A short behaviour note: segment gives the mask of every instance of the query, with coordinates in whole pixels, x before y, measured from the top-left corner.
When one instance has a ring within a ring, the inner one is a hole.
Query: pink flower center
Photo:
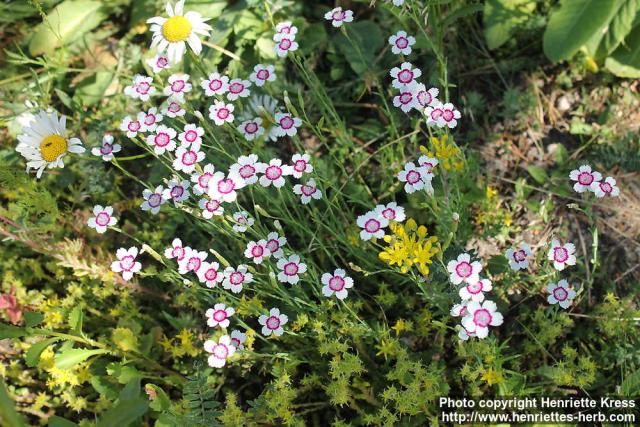
[[[179,260],[177,261],[181,261],[184,258],[185,252],[183,248],[181,247],[174,247],[171,253],[173,257],[177,258]]]
[[[464,261],[459,263],[458,263],[455,268],[457,275],[463,278],[470,277],[472,274],[473,269],[470,263]]]
[[[268,79],[270,75],[269,71],[265,69],[261,69],[256,73],[256,77],[261,80],[266,80]]]
[[[314,186],[303,185],[301,188],[301,192],[306,196],[310,196],[314,194],[316,192],[317,188]]]
[[[270,165],[272,166],[267,167],[265,172],[265,176],[270,180],[276,180],[280,178],[282,176],[283,172],[281,168],[275,165]]]
[[[231,284],[234,285],[238,285],[242,283],[244,279],[244,274],[240,272],[234,272],[230,274],[230,278],[229,279]]]
[[[264,254],[264,250],[261,246],[257,245],[251,249],[251,253],[253,257],[260,257]]]
[[[420,181],[421,177],[420,173],[414,170],[412,170],[407,173],[406,178],[407,182],[412,185]]]
[[[436,121],[439,118],[443,115],[443,110],[438,108],[436,108],[432,110],[431,115],[432,120]]]
[[[578,176],[578,182],[582,185],[590,185],[593,181],[594,179],[591,173],[585,172],[581,172]]]
[[[285,263],[283,270],[284,274],[288,276],[293,276],[297,274],[299,270],[299,269],[298,265],[294,262],[290,262],[286,264]]]
[[[227,317],[226,311],[222,310],[216,310],[212,316],[215,321],[220,322],[224,321]]]
[[[369,233],[375,233],[380,230],[381,226],[379,221],[375,219],[370,219],[365,222],[365,224],[364,229]]]
[[[513,257],[516,262],[521,262],[525,260],[526,258],[526,254],[524,250],[519,250],[514,252]]]
[[[410,93],[412,92],[402,92],[399,96],[400,103],[404,105],[409,104],[413,99],[413,95]]]
[[[297,160],[294,164],[294,170],[298,172],[305,172],[307,163],[305,160]]]
[[[442,115],[443,119],[448,122],[454,119],[454,114],[452,110],[446,109],[444,111],[443,109]]]
[[[130,271],[133,267],[135,263],[135,257],[134,257],[130,255],[126,255],[121,259],[120,264],[121,268],[125,271]]]
[[[250,122],[245,125],[244,129],[246,134],[253,134],[257,132],[259,128],[259,126],[254,122]]]
[[[341,277],[339,276],[335,276],[330,279],[328,283],[328,287],[333,291],[336,292],[340,291],[344,288],[345,284],[345,280]]]
[[[212,353],[217,359],[226,359],[228,356],[229,351],[226,345],[222,344],[218,344],[214,346]]]
[[[175,198],[180,198],[184,193],[184,188],[181,186],[176,186],[171,189],[170,194],[172,198],[177,199]]]
[[[113,149],[112,145],[108,143],[103,143],[103,144],[100,149],[100,153],[104,155],[106,155],[112,153]]]
[[[556,261],[562,263],[566,261],[569,257],[568,252],[565,248],[561,247],[556,247],[558,248],[554,248],[554,252],[553,253],[555,262]]]
[[[106,226],[109,224],[110,218],[109,214],[105,212],[101,212],[96,216],[95,221],[96,223],[101,226]]]
[[[431,103],[433,99],[431,95],[428,91],[421,90],[417,95],[417,99],[420,104],[424,107]]]
[[[214,91],[214,92],[219,90],[222,86],[223,84],[221,80],[217,79],[212,79],[209,83],[208,85],[210,90]]]
[[[171,102],[168,107],[168,111],[169,111],[172,113],[177,113],[181,110],[181,106],[177,103],[175,102]]]
[[[229,92],[233,93],[234,94],[238,94],[242,92],[245,88],[245,87],[242,83],[236,82],[234,83],[232,83],[229,87]]]
[[[271,330],[275,330],[279,328],[281,323],[279,318],[276,316],[271,316],[267,319],[266,324],[267,328]]]
[[[256,169],[251,165],[244,165],[239,169],[239,173],[242,178],[247,179],[255,175],[255,173]]]
[[[490,312],[486,309],[480,309],[475,311],[473,316],[473,320],[476,325],[480,327],[486,327],[490,324],[492,320],[492,316]]]
[[[272,254],[278,251],[280,246],[280,245],[277,239],[272,239],[267,242],[266,246]]]
[[[242,344],[238,338],[231,338],[231,342],[235,347],[239,347]]]
[[[205,207],[208,211],[213,212],[217,210],[220,206],[221,202],[216,200],[212,200],[207,202],[206,201]]]
[[[177,80],[171,84],[171,90],[176,93],[178,93],[185,89],[186,84],[183,80]]]
[[[145,125],[149,126],[150,125],[154,124],[156,121],[156,116],[153,114],[147,114],[144,120]]]
[[[203,188],[207,188],[212,175],[211,173],[205,172],[199,177],[198,178],[198,185]]]
[[[230,179],[224,179],[218,182],[218,191],[222,194],[227,194],[232,192],[235,188],[235,183]]]
[[[287,39],[288,38],[283,38],[279,43],[279,48],[282,50],[287,50],[291,47],[292,43],[291,40]]]
[[[127,127],[129,131],[136,132],[140,129],[141,126],[139,122],[137,121],[131,121],[128,125]]]
[[[218,118],[223,120],[227,119],[230,114],[229,110],[225,107],[221,107],[216,113]]]
[[[566,289],[562,287],[558,287],[553,290],[553,295],[557,301],[563,301],[567,299],[568,295],[568,293]]]
[[[387,219],[390,220],[391,220],[395,219],[396,215],[395,211],[391,208],[387,208],[382,211],[382,216]]]
[[[141,94],[147,94],[150,88],[150,84],[146,82],[140,82],[136,87],[136,91]]]
[[[403,69],[398,73],[397,77],[399,82],[405,84],[409,83],[413,80],[414,76],[414,74],[411,70],[407,69]]]
[[[154,193],[149,196],[148,201],[149,205],[153,208],[154,208],[160,205],[161,203],[162,198],[160,194],[158,193]]]
[[[198,137],[198,133],[196,131],[192,130],[188,130],[185,134],[184,137],[188,142],[192,142],[196,141]]]
[[[192,257],[188,260],[187,265],[187,270],[197,272],[202,264],[202,260],[200,258],[196,257]]]
[[[204,276],[207,281],[212,281],[216,279],[218,275],[218,273],[216,269],[210,268],[205,272]]]
[[[603,182],[599,184],[601,190],[605,193],[611,193],[613,189],[613,188],[610,184],[606,182]]]
[[[483,288],[483,286],[481,282],[479,282],[475,284],[467,285],[466,287],[469,293],[473,294],[477,294],[481,292]]]
[[[171,139],[169,135],[163,132],[159,133],[155,136],[154,141],[155,145],[159,147],[164,147],[168,145],[170,143]]]
[[[156,66],[159,68],[166,68],[168,64],[168,59],[165,57],[158,57],[157,61],[156,62]]]
[[[186,151],[182,156],[182,163],[187,166],[191,166],[197,162],[197,156],[196,152],[192,151]]]
[[[395,43],[398,48],[403,49],[407,47],[408,45],[408,39],[405,37],[401,36],[396,39]]]
[[[287,116],[280,118],[279,124],[281,128],[286,130],[291,129],[294,125],[294,121],[291,117]]]
[[[334,11],[332,15],[332,19],[337,21],[341,21],[345,19],[345,12],[343,11]]]

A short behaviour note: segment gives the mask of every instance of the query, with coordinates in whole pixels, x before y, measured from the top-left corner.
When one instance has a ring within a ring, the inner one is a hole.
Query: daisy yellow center
[[[48,162],[52,162],[67,151],[68,143],[66,139],[59,135],[53,134],[48,136],[43,139],[40,145],[40,152],[43,159]]]
[[[185,41],[189,36],[191,34],[192,26],[188,19],[183,16],[173,16],[164,23],[162,27],[162,31],[163,35],[167,41],[175,43],[176,42]]]

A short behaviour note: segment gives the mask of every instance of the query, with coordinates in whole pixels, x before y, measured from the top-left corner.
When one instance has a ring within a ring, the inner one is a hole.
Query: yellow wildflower
[[[461,170],[463,167],[463,163],[460,158],[461,156],[461,151],[454,143],[448,144],[448,135],[444,134],[441,138],[433,137],[430,138],[431,145],[435,153],[431,152],[425,146],[420,146],[420,151],[425,154],[431,157],[437,157],[439,160],[442,167],[447,170]]]
[[[428,229],[424,226],[418,226],[414,219],[409,218],[404,225],[396,223],[391,223],[390,227],[392,234],[384,236],[384,241],[389,244],[383,251],[379,253],[379,258],[392,266],[397,265],[402,273],[406,273],[412,266],[416,265],[421,275],[429,275],[429,266],[432,262],[431,258],[440,251],[436,245],[438,240],[436,236],[428,236]]]
[[[486,369],[481,377],[482,381],[483,380],[489,385],[499,384],[503,382],[504,378],[501,373],[497,371],[490,367],[487,371]]]

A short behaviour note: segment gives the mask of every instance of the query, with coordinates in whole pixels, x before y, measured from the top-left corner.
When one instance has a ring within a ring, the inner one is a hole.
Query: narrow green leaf
[[[23,427],[27,425],[22,417],[16,410],[13,402],[9,396],[5,384],[4,379],[0,378],[0,421],[3,421],[2,425],[8,427]]]
[[[75,332],[79,334],[82,332],[83,318],[83,314],[82,310],[80,306],[75,306],[68,316],[68,323],[70,328]]]
[[[69,369],[89,358],[95,355],[105,354],[109,351],[102,349],[69,349],[56,355],[54,360],[56,368],[63,369]]]
[[[29,335],[29,332],[25,328],[7,324],[0,324],[0,339],[13,338],[17,338]]]
[[[548,177],[544,169],[538,166],[532,165],[527,167],[527,170],[534,180],[540,184],[543,184],[548,181]]]
[[[55,337],[40,341],[32,345],[27,351],[25,355],[25,362],[28,367],[35,367],[39,362],[41,353],[48,347],[59,340],[61,338]]]
[[[79,425],[77,424],[64,418],[57,416],[53,416],[48,419],[48,427],[76,427]]]
[[[103,414],[97,424],[97,427],[127,426],[141,417],[147,412],[149,406],[149,402],[146,398],[140,397],[126,400],[121,400],[114,406]]]

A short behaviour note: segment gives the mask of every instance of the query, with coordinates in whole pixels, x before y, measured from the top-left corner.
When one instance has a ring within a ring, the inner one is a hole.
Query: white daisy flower
[[[334,295],[341,300],[345,299],[348,295],[347,289],[352,288],[354,283],[352,278],[346,276],[346,271],[342,269],[337,269],[332,273],[324,273],[321,278],[321,283],[323,284],[322,293],[325,297],[330,297]]]
[[[260,136],[264,134],[265,128],[261,126],[263,121],[261,117],[257,117],[252,119],[243,121],[237,128],[243,135],[246,141],[251,141]]]
[[[374,212],[389,221],[403,222],[406,218],[404,207],[398,206],[396,202],[391,202],[386,205],[379,204],[375,207]]]
[[[200,198],[198,205],[201,210],[202,208],[202,216],[206,219],[210,219],[214,216],[221,216],[224,212],[224,207],[222,206],[222,202],[218,200],[214,200],[206,198]]]
[[[429,188],[431,188],[431,181],[433,177],[432,173],[428,172],[427,168],[422,166],[417,166],[412,162],[405,163],[404,169],[397,174],[397,176],[400,181],[405,183],[404,190],[409,194],[413,193],[416,191],[427,188],[427,192],[430,193]]]
[[[398,95],[394,96],[393,101],[393,106],[400,108],[403,112],[407,113],[414,109],[418,109],[419,105],[416,94],[417,93],[415,84],[410,84],[412,85],[407,85],[400,89]]]
[[[197,275],[200,282],[205,284],[208,288],[212,288],[224,280],[223,272],[219,271],[219,264],[216,262],[208,262],[204,261],[198,270]]]
[[[455,317],[463,317],[465,316],[467,312],[467,308],[466,308],[469,302],[470,301],[464,301],[464,300],[459,303],[455,304],[454,305],[450,310],[450,314]]]
[[[412,51],[412,47],[416,42],[415,37],[407,35],[406,31],[399,31],[394,35],[390,36],[388,40],[389,43],[392,47],[392,53],[397,55],[401,54],[405,55],[409,55]]]
[[[140,122],[142,126],[142,132],[151,132],[156,130],[157,126],[163,119],[163,115],[157,112],[157,108],[152,107],[145,113],[139,113],[138,117]]]
[[[527,258],[532,255],[532,252],[529,245],[525,243],[522,243],[519,249],[515,248],[511,248],[506,251],[505,256],[508,260],[510,265],[510,268],[515,271],[522,269],[527,269],[529,265],[529,261]]]
[[[131,138],[135,138],[139,132],[143,132],[144,130],[142,124],[138,119],[133,120],[130,116],[126,116],[121,123],[120,128],[121,131],[126,132],[127,137]]]
[[[176,100],[180,102],[184,102],[184,96],[192,90],[192,86],[189,82],[190,75],[182,73],[177,73],[171,75],[168,79],[169,85],[164,88],[164,95],[171,99]]]
[[[250,120],[257,117],[267,118],[267,123],[263,123],[266,129],[270,126],[269,121],[281,110],[279,105],[278,100],[268,95],[258,95],[254,94],[249,98],[248,102],[244,107],[244,111],[241,117],[241,120]]]
[[[308,270],[306,264],[302,263],[299,256],[294,253],[287,258],[283,257],[277,260],[277,267],[280,271],[277,276],[278,280],[282,283],[297,284],[300,278],[299,275],[304,273]]]
[[[239,175],[244,181],[246,185],[252,185],[258,181],[258,169],[261,168],[260,164],[258,161],[258,156],[255,154],[251,154],[247,156],[240,156],[236,163],[232,164],[229,169],[230,173]]]
[[[414,83],[417,83],[416,79],[420,77],[423,74],[419,68],[413,68],[413,65],[409,62],[403,62],[399,67],[395,67],[390,70],[390,75],[393,79],[392,86],[397,89],[403,89],[408,86]]]
[[[226,92],[228,88],[229,80],[228,76],[222,75],[217,72],[209,74],[208,78],[201,81],[201,86],[205,91],[205,95],[209,97],[217,95],[222,95]]]
[[[462,287],[459,291],[459,295],[462,300],[470,300],[476,302],[481,302],[485,300],[484,292],[489,292],[492,288],[492,282],[487,279],[481,279],[477,282],[472,284],[470,283],[464,283]]]
[[[590,184],[590,189],[598,198],[602,198],[606,195],[610,195],[611,197],[615,197],[619,196],[620,191],[616,184],[616,180],[612,177],[607,177],[602,181],[595,181]]]
[[[250,259],[257,264],[261,264],[264,259],[270,257],[270,252],[267,246],[267,241],[263,239],[258,241],[250,241],[247,246],[244,252],[245,257]]]
[[[425,85],[419,82],[414,88],[414,94],[419,106],[416,108],[423,112],[425,108],[434,104],[438,99],[439,90],[433,87],[427,90]]]
[[[307,184],[296,184],[293,189],[294,194],[301,196],[301,203],[304,205],[309,203],[313,199],[318,200],[322,198],[322,193],[317,187],[315,180],[312,178],[307,181]]]
[[[310,158],[309,154],[295,154],[292,156],[291,163],[292,170],[291,175],[297,179],[301,178],[303,174],[307,173],[311,173],[313,171],[313,167],[310,162]]]
[[[274,140],[280,137],[289,136],[291,137],[297,134],[297,128],[301,126],[302,120],[296,117],[294,117],[289,113],[275,113],[275,126],[271,129],[270,136],[272,140]]]
[[[244,349],[244,345],[243,345],[246,341],[246,334],[238,330],[234,330],[231,334],[231,343],[237,350],[241,350]]]
[[[138,74],[135,75],[131,85],[125,87],[124,92],[129,97],[143,101],[148,101],[151,95],[155,93],[155,88],[153,85],[153,79],[154,78]]]
[[[182,243],[181,239],[175,238],[172,242],[171,246],[165,249],[164,254],[166,258],[171,259],[175,258],[179,262],[184,258],[185,254],[185,248]]]
[[[575,245],[571,243],[567,243],[563,245],[555,238],[551,243],[551,247],[548,253],[548,259],[553,262],[554,268],[559,271],[564,270],[568,266],[572,266],[576,264]]]
[[[162,110],[162,114],[166,115],[166,116],[171,118],[182,117],[186,114],[186,111],[178,101],[169,99],[165,106]]]
[[[481,304],[477,302],[470,302],[467,306],[467,313],[462,320],[462,325],[468,332],[475,333],[478,338],[483,339],[488,336],[488,326],[500,326],[503,322],[503,317],[501,313],[497,312],[497,305],[492,301],[487,300]]]
[[[188,146],[182,145],[176,149],[175,154],[176,158],[173,162],[173,166],[176,170],[185,172],[186,173],[192,173],[199,162],[203,161],[205,157],[205,153],[200,150],[200,142],[194,142]]]
[[[107,228],[116,224],[118,219],[113,216],[113,208],[109,206],[104,207],[100,205],[94,205],[93,212],[94,216],[88,219],[87,225],[91,228],[94,228],[97,232],[101,234],[106,232]]]
[[[249,78],[256,86],[261,87],[267,82],[271,82],[276,80],[275,69],[273,65],[268,65],[258,64],[254,66],[254,71]]]
[[[148,135],[146,139],[147,144],[153,147],[154,151],[157,155],[161,155],[165,153],[165,151],[174,151],[176,147],[176,143],[174,139],[178,133],[173,129],[163,125],[159,125],[154,132]]]
[[[279,236],[278,232],[271,232],[267,235],[266,242],[266,246],[270,253],[272,255],[276,258],[281,258],[283,255],[283,251],[282,247],[287,243],[287,239],[283,236]]]
[[[237,191],[246,185],[245,181],[236,173],[230,173],[225,177],[224,173],[219,171],[214,173],[209,182],[208,194],[210,198],[230,203],[237,199]]]
[[[590,190],[593,183],[601,180],[602,176],[599,172],[593,171],[589,165],[582,165],[577,169],[571,171],[569,176],[571,180],[576,181],[573,187],[576,192],[581,193]]]
[[[79,154],[85,151],[81,141],[77,138],[66,138],[66,116],[61,116],[58,120],[58,116],[56,112],[51,112],[39,111],[28,125],[22,129],[24,133],[17,136],[19,143],[16,147],[16,151],[22,155],[27,161],[27,173],[32,169],[37,170],[36,177],[40,178],[45,168],[64,167],[63,158],[67,153],[72,153]]]
[[[178,272],[183,275],[191,272],[198,273],[206,259],[208,255],[206,251],[199,251],[195,249],[187,247],[185,250],[185,255],[182,260],[178,261]]]
[[[177,136],[183,146],[188,146],[191,144],[195,143],[202,144],[202,137],[204,134],[204,129],[194,124],[186,124],[183,131]]]
[[[227,99],[230,101],[234,101],[240,98],[244,98],[249,96],[250,92],[249,87],[251,86],[251,82],[247,80],[238,79],[234,79],[229,81],[227,92]]]
[[[440,128],[447,126],[449,128],[455,128],[457,125],[457,119],[460,119],[461,115],[459,111],[450,103],[443,104],[439,101],[434,101],[431,105],[427,106],[424,113],[427,118],[427,125],[435,125]]]
[[[455,285],[465,282],[468,284],[475,284],[480,281],[479,274],[483,268],[479,261],[475,261],[471,262],[471,256],[467,253],[463,253],[458,256],[456,260],[451,260],[447,265],[447,269],[450,274],[450,281]]]
[[[295,38],[295,36],[298,32],[298,28],[291,23],[290,21],[285,21],[287,22],[282,22],[276,25],[275,32],[276,30],[276,34],[286,34],[291,36]]]
[[[166,200],[162,197],[163,190],[163,186],[157,186],[155,190],[153,191],[147,189],[143,190],[142,194],[145,201],[142,203],[141,208],[144,211],[150,211],[154,216],[158,213],[162,204],[164,204]]]
[[[224,289],[230,290],[233,293],[238,293],[242,291],[244,285],[253,282],[253,274],[248,272],[248,266],[243,264],[235,268],[231,267],[227,267],[224,271],[224,279],[222,283]]]
[[[384,228],[388,226],[388,220],[374,211],[370,211],[365,214],[358,217],[357,220],[357,225],[361,228],[360,235],[361,240],[366,241],[372,238],[381,238],[385,236]]]
[[[105,134],[102,139],[101,146],[92,148],[91,153],[96,156],[101,157],[103,161],[111,161],[114,157],[114,153],[117,153],[121,151],[121,145],[116,143],[114,145],[114,139],[113,135],[109,134]]]
[[[212,354],[208,358],[208,366],[215,368],[221,368],[225,366],[227,359],[233,356],[237,348],[233,345],[231,337],[224,335],[219,338],[217,343],[212,340],[205,340],[204,347],[205,351]]]
[[[551,295],[548,295],[547,300],[550,304],[557,304],[564,309],[569,307],[576,296],[576,290],[569,288],[568,281],[563,279],[555,283],[551,283],[546,287],[546,291]]]
[[[215,124],[219,126],[225,123],[229,123],[233,122],[234,118],[233,112],[235,107],[231,104],[227,104],[222,101],[217,101],[209,107],[209,117],[213,120]]]
[[[331,21],[333,27],[341,27],[344,23],[353,22],[353,12],[350,10],[344,10],[340,7],[337,7],[325,13],[325,19]]]
[[[153,34],[151,48],[157,47],[159,53],[167,52],[167,57],[172,63],[176,63],[180,62],[186,50],[187,43],[195,54],[199,55],[202,49],[202,45],[199,36],[208,37],[212,28],[205,22],[209,20],[202,17],[199,13],[191,11],[183,14],[184,0],[180,0],[175,5],[175,10],[168,2],[165,9],[170,18],[156,17],[147,20],[147,23],[151,24],[150,30]]]
[[[169,60],[167,56],[157,54],[152,58],[147,59],[146,63],[151,67],[154,73],[158,73],[165,69],[169,68],[171,65]]]
[[[281,314],[279,308],[272,308],[267,315],[261,315],[258,320],[259,324],[263,326],[261,331],[264,336],[269,336],[272,334],[275,336],[281,336],[284,331],[282,326],[288,322],[288,316]]]
[[[138,254],[138,250],[135,246],[128,249],[124,248],[119,248],[116,253],[117,260],[111,263],[111,270],[117,273],[121,273],[123,279],[128,281],[132,278],[134,274],[140,272],[142,267],[140,262],[136,261],[136,258]]]
[[[272,159],[268,164],[262,163],[257,164],[257,168],[258,172],[264,174],[259,178],[259,182],[264,188],[272,185],[277,188],[281,188],[285,183],[285,176],[291,175],[291,166],[287,165],[282,165],[282,160],[278,159]]]
[[[176,206],[188,199],[190,195],[189,190],[190,182],[187,180],[183,180],[179,182],[176,180],[171,180],[168,184],[168,188],[164,189],[162,195],[165,200],[172,200]]]
[[[289,34],[280,33],[274,36],[274,43],[275,41],[274,51],[278,57],[282,58],[287,57],[288,53],[298,50],[299,44],[295,41],[295,37]]]
[[[420,167],[424,167],[430,173],[432,173],[433,168],[439,164],[438,158],[434,158],[424,155],[420,156],[417,162]]]
[[[208,191],[210,179],[214,176],[215,168],[212,164],[208,164],[203,167],[203,172],[194,174],[191,176],[191,180],[194,184],[193,189],[194,193],[198,195],[206,194]]]
[[[206,310],[205,315],[207,319],[207,325],[210,327],[215,327],[226,328],[229,326],[230,322],[229,318],[235,314],[235,309],[231,307],[227,307],[224,303],[219,303],[214,305],[214,307]]]
[[[241,233],[245,232],[248,228],[252,226],[255,222],[254,218],[251,217],[248,212],[244,211],[240,211],[233,214],[233,219],[236,223],[232,227],[234,231]]]

